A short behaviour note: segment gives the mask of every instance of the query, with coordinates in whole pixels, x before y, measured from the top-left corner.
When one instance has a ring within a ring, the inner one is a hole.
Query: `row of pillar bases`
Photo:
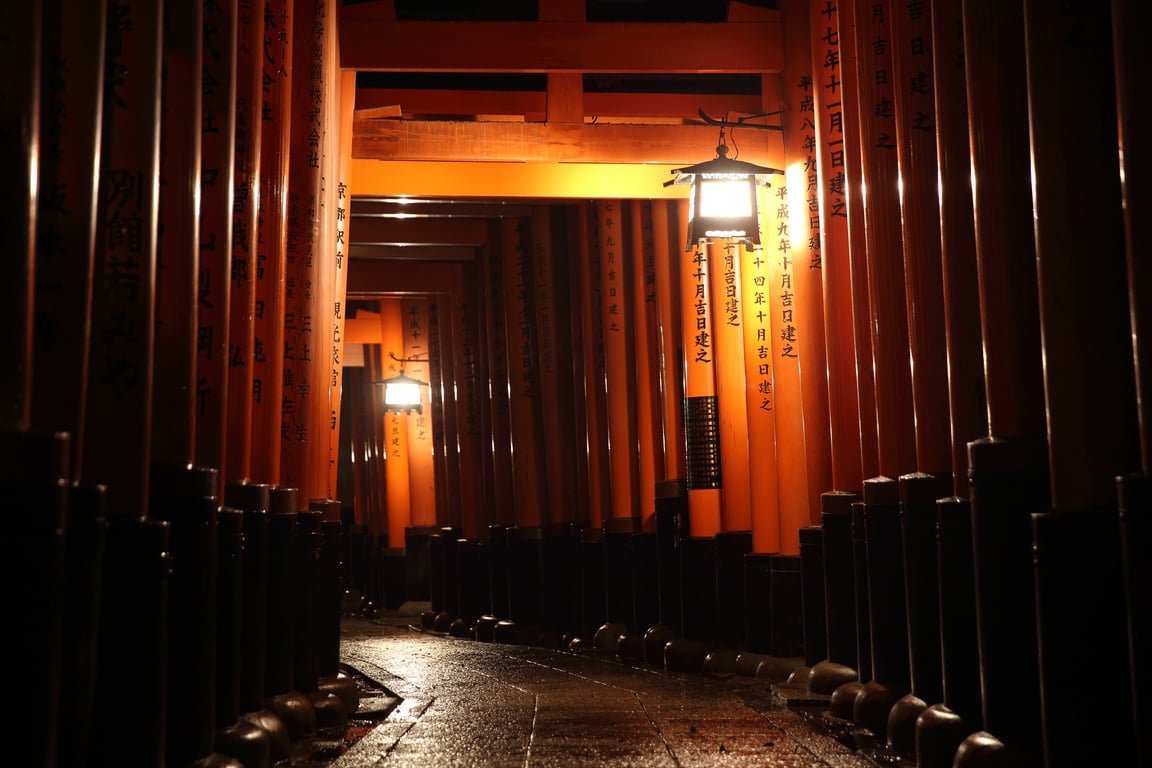
[[[770,660],[763,676],[806,687],[809,703],[826,704],[828,719],[868,730],[893,754],[922,766],[1074,765],[1101,750],[1091,733],[1133,754],[1141,749],[1140,704],[1147,691],[1147,636],[1140,633],[1147,616],[1147,523],[1151,496],[1147,477],[1121,478],[1119,508],[1050,512],[1044,441],[990,438],[970,444],[970,496],[951,496],[952,478],[919,473],[867,480],[862,491],[823,494],[821,524],[801,529],[799,556],[752,554],[750,533],[736,531],[702,539],[687,534],[687,502],[682,486],[657,495],[655,532],[641,532],[628,520],[593,529],[577,525],[525,528],[494,525],[483,539],[463,539],[455,528],[409,528],[405,549],[387,552],[391,609],[406,601],[430,602],[424,626],[460,637],[571,648],[609,648],[623,658],[700,672],[707,657]]]
[[[229,484],[220,499],[216,469],[155,463],[150,474],[148,515],[132,520],[106,515],[109,488],[67,481],[68,436],[4,432],[0,437],[0,480],[14,525],[6,565],[15,622],[8,668],[26,701],[28,728],[11,744],[22,764],[264,768],[306,749],[322,729],[339,727],[358,706],[357,684],[339,668],[339,629],[343,574],[343,522],[331,519],[327,499],[300,509],[296,489],[245,483]]]

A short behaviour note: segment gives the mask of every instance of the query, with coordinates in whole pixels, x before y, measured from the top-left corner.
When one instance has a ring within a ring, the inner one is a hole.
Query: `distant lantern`
[[[396,413],[422,413],[422,387],[428,384],[406,376],[402,367],[397,375],[374,382],[384,387],[384,410]],[[414,358],[397,358],[391,354],[393,359],[402,364],[408,362],[419,362]]]
[[[721,121],[709,121],[721,125],[719,141],[714,159],[684,168],[674,169],[675,178],[666,182],[664,186],[690,184],[688,238],[685,249],[690,252],[696,243],[709,238],[731,238],[739,240],[750,246],[760,244],[757,186],[766,185],[771,174],[783,174],[783,171],[727,157],[728,147],[725,141],[724,125],[735,125]],[[759,128],[770,127],[755,125]]]

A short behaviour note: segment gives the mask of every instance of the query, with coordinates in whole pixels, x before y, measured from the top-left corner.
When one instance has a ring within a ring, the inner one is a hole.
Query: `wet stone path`
[[[341,660],[351,670],[377,683],[397,700],[386,717],[331,765],[335,768],[358,768],[399,766],[561,768],[581,766],[646,767],[732,766],[874,768],[878,764],[811,725],[811,720],[786,705],[764,680],[740,676],[725,680],[633,666],[601,656],[536,647],[481,642],[419,631],[397,621],[385,622],[346,618],[342,627]]]

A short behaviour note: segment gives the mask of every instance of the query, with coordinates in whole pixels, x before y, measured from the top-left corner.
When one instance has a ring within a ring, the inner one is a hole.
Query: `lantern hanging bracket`
[[[748,122],[767,117],[780,116],[782,111],[766,112],[739,117],[735,120],[730,120],[726,117],[718,119],[707,115],[702,108],[698,108],[698,113],[700,117],[706,124],[718,126],[722,129],[739,127],[766,130],[783,131],[783,125],[755,122]]]

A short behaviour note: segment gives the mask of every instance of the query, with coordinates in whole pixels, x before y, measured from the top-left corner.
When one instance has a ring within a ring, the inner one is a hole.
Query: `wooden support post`
[[[432,420],[428,388],[421,387],[422,411],[407,415],[407,447],[410,484],[411,514],[411,527],[436,526],[437,516]],[[403,340],[403,358],[411,361],[404,365],[405,375],[427,384],[431,380],[428,338],[428,308],[426,299],[406,298],[401,300],[401,309]]]
[[[849,210],[847,122],[850,110],[846,108],[844,84],[847,51],[839,27],[839,15],[810,4],[810,32],[813,70],[813,117],[815,125],[816,161],[821,239],[819,246],[823,294],[822,301],[827,375],[831,468],[831,490],[850,491],[861,488],[860,423],[856,376],[856,352],[853,337],[852,290],[848,221]]]
[[[573,386],[571,375],[571,337],[564,320],[570,316],[571,308],[564,278],[567,272],[566,252],[562,245],[564,234],[564,220],[557,218],[554,206],[534,206],[531,221],[532,268],[534,303],[534,321],[538,337],[540,404],[542,414],[546,480],[545,499],[551,524],[568,523],[575,519],[575,424],[572,418]]]
[[[263,114],[263,94],[264,0],[238,0],[236,43],[235,153],[233,203],[228,334],[228,369],[226,430],[229,444],[226,453],[222,484],[250,479],[251,473],[252,412],[254,395],[256,287],[261,263],[259,259]]]
[[[533,321],[532,286],[530,247],[526,239],[526,222],[513,218],[506,218],[501,221],[502,235],[501,241],[504,282],[506,290],[506,317],[510,404],[510,421],[512,430],[515,525],[522,528],[539,527],[546,522],[541,485],[542,474],[537,446],[541,445],[540,414],[536,405],[539,401],[539,380],[537,375],[536,332]]]
[[[602,265],[599,249],[596,245],[597,222],[590,206],[579,206],[578,211],[578,223],[580,275],[580,302],[583,307],[581,328],[583,371],[582,385],[587,441],[588,491],[589,506],[587,520],[591,528],[601,528],[610,508],[610,471],[608,461],[606,390],[605,386],[606,366],[603,335],[603,309]]]
[[[780,7],[784,38],[791,41],[785,52],[784,66],[780,75],[780,105],[765,104],[765,111],[783,108],[783,138],[788,196],[790,255],[792,260],[795,301],[794,311],[804,426],[804,451],[807,485],[808,516],[801,526],[819,525],[821,517],[821,494],[833,489],[832,473],[827,351],[824,330],[824,307],[819,205],[820,185],[818,179],[813,67],[807,0],[788,0]]]
[[[175,466],[186,465],[192,462],[195,449],[195,410],[198,309],[201,170],[202,3],[193,0],[169,0],[163,3],[163,28],[160,181],[155,313],[155,345],[151,437],[152,462]]]
[[[470,264],[460,266],[453,274],[450,296],[453,328],[453,367],[454,395],[445,398],[445,406],[456,409],[456,437],[459,448],[459,470],[460,516],[450,522],[465,537],[474,539],[480,537],[491,521],[491,510],[484,507],[483,479],[481,475],[483,449],[480,389],[482,384],[480,304],[482,297],[475,266]],[[535,446],[540,444],[538,432],[535,440],[527,444]],[[538,397],[531,402],[539,403]]]
[[[485,459],[485,464],[493,467],[488,482],[493,524],[511,525],[514,521],[512,443],[510,417],[509,373],[511,361],[505,316],[508,298],[504,292],[501,241],[504,229],[498,220],[489,223],[489,246],[482,249],[480,255],[486,300],[484,306],[486,346],[488,357],[488,420],[491,437],[491,457]]]
[[[860,75],[857,47],[856,11],[854,2],[838,3],[838,37],[840,42],[841,90],[843,104],[845,175],[848,209],[847,227],[855,353],[855,366],[860,442],[861,478],[872,478],[880,473],[879,462],[875,381],[871,331],[871,314],[868,281],[867,246],[865,220],[863,170],[861,158]]]
[[[744,308],[741,300],[740,261],[744,256],[743,246],[728,239],[708,244],[708,249],[712,265],[709,281],[710,303],[715,310],[712,339],[716,362],[715,371],[721,471],[721,530],[727,532],[752,530],[751,509],[749,431],[742,327]]]
[[[635,322],[632,298],[629,291],[631,260],[635,257],[630,248],[629,225],[621,200],[608,200],[595,203],[598,223],[598,246],[600,251],[603,329],[610,469],[611,505],[608,519],[639,518],[638,471],[636,452],[636,416],[633,406],[636,395],[636,381],[634,376],[635,348],[633,333]]]
[[[676,203],[667,201],[653,201],[652,206],[652,232],[655,261],[654,267],[657,296],[657,318],[660,370],[660,413],[663,435],[664,477],[669,480],[682,481],[685,475],[684,459],[683,386],[682,315],[680,311],[680,284],[679,277],[683,252],[679,245],[679,226],[676,220]]]
[[[228,0],[221,3],[205,5],[203,9],[201,107],[201,155],[202,159],[197,310],[195,400],[195,442],[194,463],[223,471],[229,436],[227,428],[230,312],[231,305],[236,127],[237,0]]]
[[[34,2],[31,7],[5,6],[0,17],[0,47],[7,61],[0,79],[0,92],[4,105],[4,114],[0,121],[0,151],[4,166],[14,171],[9,193],[4,196],[3,250],[6,254],[0,282],[4,287],[2,320],[7,331],[1,353],[6,361],[5,374],[0,380],[0,396],[4,404],[0,428],[28,430],[31,408],[34,272],[39,185],[38,172],[40,151],[41,95],[41,2]]]
[[[411,482],[409,468],[408,435],[407,422],[411,415],[386,410],[382,415],[384,456],[385,504],[387,512],[387,533],[388,549],[403,550],[405,546],[405,529],[411,525]],[[380,300],[381,370],[383,380],[407,372],[406,364],[398,361],[403,359],[404,343],[402,305],[400,298],[384,298]]]
[[[35,399],[31,400],[30,425],[35,432],[69,432],[69,479],[76,480],[81,475],[84,435],[96,216],[100,185],[100,158],[104,73],[106,7],[103,1],[64,11],[62,0],[44,3],[42,36],[43,62],[40,114],[39,189],[35,270],[34,329],[31,367],[37,371]],[[5,149],[19,146],[14,139],[4,142]],[[7,267],[20,262],[15,256],[6,262]],[[5,359],[20,359],[14,350]],[[13,332],[8,339],[19,340],[21,335]],[[18,286],[18,282],[6,281],[5,285]],[[19,404],[18,396],[7,400]]]
[[[293,48],[294,44],[293,0],[266,0],[263,36],[263,97],[260,159],[259,230],[255,265],[256,294],[253,356],[252,423],[251,476],[256,481],[275,485],[280,482],[285,336],[285,294],[289,181],[289,152],[291,137]]]
[[[351,158],[352,120],[355,103],[355,71],[339,70],[339,105],[338,120],[339,140],[335,198],[334,205],[335,224],[329,246],[334,252],[334,263],[330,268],[334,274],[334,295],[331,303],[332,339],[330,377],[326,384],[329,389],[331,419],[328,426],[328,453],[327,498],[339,498],[338,484],[341,438],[341,418],[344,389],[343,376],[345,355],[344,348],[347,307],[348,248],[351,241],[349,228],[351,196],[348,186]]]
[[[637,477],[641,528],[647,531],[655,531],[655,496],[657,483],[664,479],[663,447],[664,443],[659,396],[661,390],[660,371],[659,326],[653,233],[652,203],[648,201],[631,201],[627,207],[631,225],[631,245],[632,254],[631,275],[632,302],[635,312],[634,336],[635,350],[637,443],[638,461]]]
[[[159,165],[161,11],[159,2],[120,4],[115,14],[109,13],[107,27],[106,71],[124,74],[105,83],[100,176],[102,189],[97,216],[97,256],[94,277],[87,402],[99,406],[86,408],[83,483],[108,485],[108,519],[140,519],[146,517],[150,455]]]

